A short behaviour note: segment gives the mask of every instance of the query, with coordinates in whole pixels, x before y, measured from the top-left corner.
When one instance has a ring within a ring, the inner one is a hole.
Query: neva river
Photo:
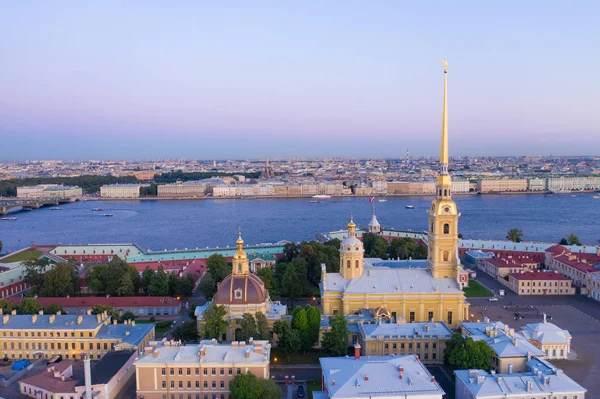
[[[30,244],[105,243],[140,243],[157,250],[235,245],[238,228],[241,228],[247,245],[284,240],[310,240],[315,238],[315,232],[325,232],[345,228],[352,213],[359,227],[365,227],[370,220],[372,207],[367,198],[324,199],[319,203],[309,203],[309,199],[270,199],[236,200],[214,199],[191,201],[89,201],[62,205],[62,211],[47,208],[15,214],[17,221],[0,221],[0,239],[4,244],[4,250],[14,251]],[[574,198],[569,195],[546,197],[539,195],[456,196],[455,200],[462,215],[459,221],[459,230],[465,238],[504,239],[508,230],[513,227],[523,229],[525,240],[544,241],[555,241],[572,232],[578,235],[584,244],[597,244],[600,237],[600,199],[593,199],[591,194],[580,194]],[[432,197],[412,197],[408,198],[388,198],[386,202],[375,202],[378,219],[384,227],[421,231],[427,228],[427,211]],[[104,212],[92,212],[95,207],[104,207]],[[112,213],[114,217],[101,217],[100,213]],[[415,210],[404,209],[407,204],[414,205]]]

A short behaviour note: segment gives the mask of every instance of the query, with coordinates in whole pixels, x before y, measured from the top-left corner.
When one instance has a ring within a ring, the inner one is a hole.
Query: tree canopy
[[[225,307],[221,305],[217,305],[213,302],[205,311],[203,316],[204,322],[202,334],[203,338],[210,339],[215,338],[218,340],[220,340],[222,336],[227,330],[228,324],[225,318],[227,311]]]
[[[227,275],[231,273],[231,266],[221,254],[213,254],[208,259],[206,265],[206,270],[199,284],[200,290],[206,299],[210,300],[217,293],[217,284],[221,282]]]
[[[450,340],[446,341],[444,353],[444,364],[452,370],[481,369],[489,372],[493,367],[492,360],[495,354],[493,349],[487,345],[485,341],[475,341],[469,337],[464,337],[459,334],[453,334]]]
[[[198,336],[196,323],[193,321],[185,321],[173,331],[173,339],[180,340],[184,342],[194,341],[194,342],[198,340]]]
[[[230,399],[280,399],[282,392],[275,382],[269,379],[260,379],[250,373],[245,374],[238,374],[229,382]]]
[[[506,238],[511,241],[517,243],[522,242],[523,232],[521,229],[513,228],[508,231]]]
[[[342,314],[329,317],[329,321],[331,329],[324,333],[322,342],[321,343],[323,349],[328,356],[343,356],[347,355],[348,349],[348,336],[349,332],[346,319]]]
[[[115,255],[108,264],[101,264],[93,266],[88,275],[90,281],[89,288],[94,294],[104,294],[114,296],[132,296],[137,294],[141,285],[141,281],[136,267],[129,264]]]

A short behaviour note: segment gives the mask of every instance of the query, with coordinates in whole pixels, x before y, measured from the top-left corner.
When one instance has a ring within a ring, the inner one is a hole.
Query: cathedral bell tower
[[[351,217],[351,221],[348,225],[348,236],[340,243],[340,274],[346,279],[352,279],[361,276],[364,268],[364,249],[362,241],[356,237],[356,225]]]
[[[447,63],[444,59],[444,84],[442,130],[442,135],[440,157],[440,170],[436,185],[436,195],[428,212],[429,219],[428,238],[428,267],[434,278],[451,278],[458,279],[461,268],[460,261],[458,257],[458,219],[460,215],[454,202],[451,197],[451,180],[448,170],[448,133],[447,110]]]
[[[232,262],[232,275],[240,275],[245,274],[246,276],[249,272],[249,262],[246,254],[243,249],[244,240],[242,239],[241,232],[239,232],[237,241],[236,242],[237,248],[237,252],[234,254]]]

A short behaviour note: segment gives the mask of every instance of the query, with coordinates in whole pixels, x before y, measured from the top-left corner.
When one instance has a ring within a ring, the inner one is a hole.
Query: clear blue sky
[[[600,1],[589,1],[309,1],[29,1],[19,0],[0,4],[0,160],[39,159],[97,159],[179,157],[208,159],[304,156],[402,156],[408,148],[414,155],[437,155],[441,122],[442,68],[439,60],[447,54],[449,65],[450,154],[455,155],[549,154],[598,154],[600,146]]]

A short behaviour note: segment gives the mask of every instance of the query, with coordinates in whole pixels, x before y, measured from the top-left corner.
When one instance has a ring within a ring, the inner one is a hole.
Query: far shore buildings
[[[416,355],[394,356],[360,356],[360,347],[356,346],[355,358],[342,357],[320,358],[322,377],[321,376],[322,391],[312,393],[314,399],[362,399],[367,398],[378,399],[442,399],[446,393]]]
[[[154,324],[140,324],[136,325],[134,321],[118,324],[106,312],[93,316],[90,311],[83,315],[45,315],[41,310],[39,314],[31,315],[17,315],[15,311],[10,314],[2,314],[0,309],[0,358],[17,359],[36,359],[40,357],[49,358],[60,355],[65,359],[81,359],[87,356],[93,359],[101,359],[108,351],[128,349],[140,351],[150,340],[154,339]]]
[[[144,349],[143,353],[135,363],[136,371],[136,393],[138,398],[153,399],[191,398],[196,399],[229,399],[229,383],[236,375],[250,373],[261,379],[270,379],[270,352],[271,346],[268,341],[257,341],[241,342],[235,341],[230,344],[218,344],[216,338],[212,340],[202,341],[198,344],[182,346],[178,343],[164,340],[160,342],[150,342]]]
[[[229,324],[227,332],[221,337],[213,337],[223,341],[230,342],[236,340],[240,328],[239,323],[245,313],[255,314],[259,312],[265,315],[271,327],[277,321],[287,316],[287,306],[280,303],[271,301],[269,294],[261,278],[250,271],[250,265],[247,255],[243,249],[244,242],[240,233],[236,242],[237,250],[232,259],[232,273],[219,283],[217,292],[211,301],[201,306],[196,307],[195,311],[198,331],[202,331],[204,321],[203,314],[213,303],[224,306],[227,311],[226,319]]]
[[[124,199],[133,198],[140,198],[140,190],[143,185],[139,184],[132,183],[130,184],[117,184],[105,185],[100,187],[100,196],[103,198],[120,198]]]
[[[340,243],[340,271],[335,273],[327,273],[323,266],[320,287],[323,315],[333,315],[339,313],[346,315],[355,314],[361,310],[380,307],[385,309],[395,318],[402,318],[411,323],[415,322],[442,321],[454,329],[469,316],[469,305],[462,290],[468,283],[468,274],[460,264],[458,244],[458,209],[452,198],[452,184],[448,169],[447,80],[447,67],[445,63],[442,135],[440,157],[440,170],[435,188],[435,196],[428,211],[428,258],[427,269],[414,269],[365,266],[363,255],[364,251],[362,242],[357,236],[356,225],[352,219],[348,225],[348,235]]]

